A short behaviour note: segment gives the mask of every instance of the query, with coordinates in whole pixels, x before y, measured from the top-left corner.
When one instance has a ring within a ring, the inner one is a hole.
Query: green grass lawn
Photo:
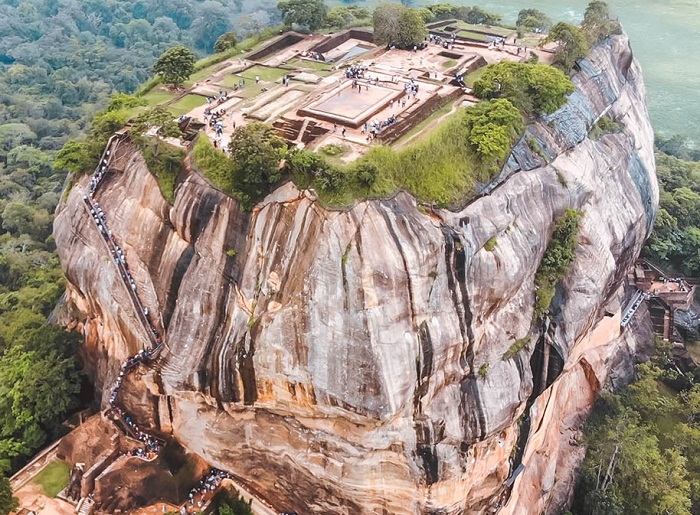
[[[47,497],[55,497],[61,490],[67,486],[70,478],[70,467],[67,463],[60,461],[56,461],[49,464],[36,475],[32,481],[42,487]]]
[[[191,87],[194,83],[202,81],[208,78],[212,75],[215,74],[217,69],[222,66],[218,63],[203,69],[193,74],[185,83],[185,87]]]
[[[268,87],[268,91],[272,91],[283,87],[280,85],[264,85],[260,84],[256,85],[253,80],[252,86],[246,79],[246,86],[243,88],[231,93],[231,95],[247,100],[248,102],[243,102],[236,107],[239,108],[249,106],[254,103],[253,99],[263,93],[261,87]]]
[[[255,85],[255,79],[256,75],[259,76],[261,81],[273,82],[279,79],[283,76],[287,74],[289,70],[278,68],[274,68],[256,65],[237,75],[246,79],[246,86]]]
[[[458,36],[484,42],[489,42],[489,36],[480,33],[467,30],[461,30],[457,33]]]
[[[469,88],[473,88],[475,82],[479,79],[486,69],[486,65],[472,72],[467,74],[465,79],[465,83]]]
[[[186,96],[180,100],[169,106],[170,112],[175,116],[179,116],[187,113],[193,109],[202,105],[206,102],[206,98],[202,96],[198,95],[191,94]]]
[[[461,21],[456,24],[460,29],[470,31],[476,31],[494,35],[504,37],[508,36],[514,33],[514,30],[502,27],[470,24]]]
[[[241,78],[239,75],[233,75],[229,74],[229,75],[224,76],[224,78],[215,83],[230,88],[232,88],[238,85]],[[255,87],[255,83],[253,79],[253,81],[249,81],[246,78],[246,88],[251,86]]]
[[[292,68],[299,69],[309,70],[314,72],[317,71],[333,71],[332,66],[327,63],[321,61],[307,60],[298,58],[294,58],[287,63],[287,66]]]
[[[172,93],[161,90],[157,88],[152,90],[147,94],[142,97],[147,103],[151,106],[162,104],[173,99],[176,96]]]
[[[448,69],[454,67],[457,63],[457,61],[453,59],[447,59],[442,65],[442,66],[444,69]]]

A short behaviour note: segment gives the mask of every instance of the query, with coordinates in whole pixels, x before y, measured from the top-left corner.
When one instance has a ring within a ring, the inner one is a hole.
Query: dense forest
[[[90,128],[95,114],[106,107],[114,92],[131,92],[151,76],[154,61],[166,49],[180,43],[193,47],[200,57],[212,52],[218,36],[233,29],[244,36],[280,22],[281,17],[273,2],[232,2],[175,0],[125,1],[4,0],[0,4],[0,477],[20,468],[33,453],[61,431],[61,421],[79,404],[77,398],[81,383],[76,356],[79,336],[45,323],[63,292],[64,283],[52,236],[52,219],[67,177],[65,171],[54,169],[54,155],[67,141],[82,137]],[[4,480],[0,485],[0,504],[8,486]]]
[[[212,52],[219,36],[233,30],[240,39],[281,23],[290,14],[279,10],[275,1],[244,2],[240,0],[1,0],[0,5],[0,475],[12,473],[55,434],[66,414],[78,407],[77,395],[81,382],[76,354],[79,338],[45,322],[62,294],[64,285],[51,234],[53,216],[66,180],[66,172],[55,168],[53,155],[69,141],[80,138],[90,131],[104,136],[110,127],[96,113],[125,99],[113,93],[131,93],[152,76],[152,64],[166,49],[182,44],[193,49],[200,58]],[[590,446],[575,513],[700,513],[700,464],[695,457],[700,451],[700,393],[691,377],[679,377],[670,372],[666,349],[662,349],[654,363],[639,368],[637,383],[623,391],[603,397],[585,433]],[[658,141],[657,161],[662,203],[654,233],[644,252],[665,267],[684,274],[700,277],[700,152],[693,151],[681,137]],[[344,177],[331,168],[313,180],[367,191],[388,168],[389,161],[402,170],[404,161],[413,161],[412,154],[389,156],[378,150]],[[599,32],[588,42],[567,23],[552,26],[553,38],[574,34],[557,63],[565,70],[611,28],[594,25]],[[437,4],[427,10],[433,18],[461,17],[475,23],[498,21],[498,16],[478,9]],[[329,10],[323,24],[336,27],[352,21],[362,10]],[[537,10],[525,12],[521,24],[544,29],[552,24]],[[200,145],[198,158],[217,162],[208,167],[214,170],[235,166]],[[310,155],[296,154],[289,162],[302,177]],[[494,99],[484,103],[481,109],[503,106],[504,100]],[[601,478],[600,468],[612,462],[611,475]],[[506,147],[517,132],[505,127]],[[520,75],[517,84],[527,84]],[[433,138],[440,144],[441,132]],[[248,194],[255,201],[258,192]]]

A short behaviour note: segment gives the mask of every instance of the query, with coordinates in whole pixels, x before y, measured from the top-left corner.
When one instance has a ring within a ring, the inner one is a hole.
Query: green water
[[[630,38],[635,55],[642,65],[647,91],[649,112],[656,132],[664,135],[681,134],[700,144],[700,62],[697,57],[700,53],[700,0],[607,0],[615,15],[618,16]],[[503,14],[505,23],[514,23],[519,10],[526,7],[536,8],[548,13],[553,20],[580,22],[588,0],[529,0],[513,2],[488,0],[478,4],[484,8]],[[473,5],[474,2],[465,1],[464,5]]]

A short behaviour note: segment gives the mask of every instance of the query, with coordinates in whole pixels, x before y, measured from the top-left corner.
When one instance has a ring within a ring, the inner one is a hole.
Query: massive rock
[[[598,46],[572,79],[578,88],[561,110],[530,125],[497,181],[460,211],[425,211],[405,192],[387,200],[359,202],[348,210],[329,210],[290,183],[279,188],[248,214],[191,170],[180,178],[173,207],[167,204],[141,156],[127,142],[120,147],[120,161],[96,195],[125,251],[143,302],[158,316],[168,344],[156,372],[123,392],[138,417],[169,433],[214,465],[236,473],[278,507],[306,513],[534,513],[555,511],[568,502],[575,465],[582,455],[574,440],[587,411],[612,372],[624,376],[636,345],[633,331],[620,335],[619,316],[625,274],[651,229],[658,202],[653,155],[653,133],[647,116],[641,71],[623,35]],[[98,386],[111,383],[122,360],[140,349],[148,339],[104,246],[82,205],[87,177],[75,184],[55,220],[55,236],[66,277],[70,322],[86,334],[86,358]],[[534,278],[555,222],[570,207],[583,212],[576,258],[566,279],[558,287],[548,325],[533,324]],[[591,140],[587,132],[603,113],[623,124],[623,131]],[[518,341],[529,340],[511,359],[503,355]],[[550,354],[548,371],[541,371],[544,354]]]

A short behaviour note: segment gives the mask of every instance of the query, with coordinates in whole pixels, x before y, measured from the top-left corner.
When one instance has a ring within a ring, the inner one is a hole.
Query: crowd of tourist
[[[383,129],[397,122],[398,120],[395,115],[391,114],[386,120],[381,120],[369,121],[362,125],[361,134],[366,134],[366,141],[370,142],[376,138],[380,133]]]
[[[444,38],[438,35],[428,34],[428,41],[435,44],[440,45],[444,48],[449,50],[453,49],[456,42],[456,34],[451,34],[450,38]]]
[[[219,90],[219,94],[215,97],[216,96],[207,97],[206,101],[207,101],[208,104],[215,104],[219,105],[225,102],[229,99],[229,96],[227,92],[223,90]]]
[[[188,500],[180,509],[180,514],[183,515],[193,513],[206,504],[206,502],[212,498],[224,479],[232,479],[232,476],[227,472],[214,468],[212,468],[207,475],[201,478],[199,482],[192,488],[188,494]]]
[[[119,392],[126,375],[140,364],[150,364],[156,358],[163,345],[163,340],[152,321],[148,308],[143,307],[136,294],[136,286],[129,270],[125,255],[112,233],[108,228],[106,215],[95,199],[94,196],[108,169],[111,151],[107,150],[104,158],[90,180],[88,188],[88,194],[83,197],[87,208],[102,235],[106,241],[123,280],[128,283],[147,323],[155,339],[156,345],[140,351],[123,362],[116,379],[112,385],[109,402],[112,413],[127,426],[129,435],[144,444],[122,454],[129,456],[134,456],[147,461],[155,459],[162,451],[162,444],[156,437],[142,430],[118,403]],[[210,499],[221,484],[222,480],[231,476],[226,472],[213,468],[190,490],[188,502],[181,507],[180,514],[194,513],[196,507],[201,508],[206,501]],[[225,114],[225,110],[220,110],[210,115],[222,116]]]
[[[128,286],[133,293],[133,298],[141,310],[157,345],[143,350],[123,362],[118,375],[111,388],[109,402],[113,413],[126,424],[132,435],[145,445],[125,453],[148,460],[154,459],[160,451],[160,444],[156,438],[140,429],[118,404],[118,397],[125,375],[141,363],[150,362],[160,349],[163,341],[151,319],[147,308],[143,307],[136,294],[137,288],[131,273],[124,253],[108,226],[106,214],[97,201],[94,196],[107,171],[111,157],[108,149],[98,168],[89,181],[88,194],[83,196],[84,202],[100,233],[105,240],[122,279]]]

